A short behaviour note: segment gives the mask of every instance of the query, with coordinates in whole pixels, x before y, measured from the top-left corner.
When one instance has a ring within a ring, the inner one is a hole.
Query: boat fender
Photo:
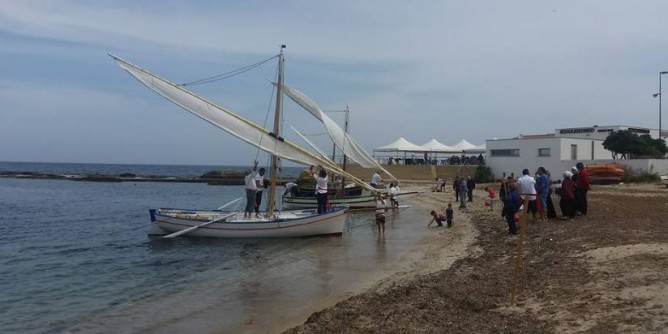
[[[151,209],[149,210],[150,216],[150,218],[151,222],[155,222],[156,220],[156,216],[155,218],[156,213],[156,209]]]

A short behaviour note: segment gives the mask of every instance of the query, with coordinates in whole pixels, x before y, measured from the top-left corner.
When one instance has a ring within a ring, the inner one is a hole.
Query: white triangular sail
[[[313,115],[317,119],[322,122],[335,145],[342,150],[345,155],[365,168],[372,168],[381,170],[393,179],[396,180],[394,176],[377,163],[375,159],[366,152],[350,135],[343,131],[339,125],[323,112],[315,102],[298,90],[283,85],[283,93],[289,97],[303,108]]]
[[[244,141],[255,146],[264,151],[282,158],[288,160],[307,165],[320,165],[326,169],[350,179],[368,189],[372,191],[377,191],[364,182],[343,170],[335,164],[318,157],[298,146],[281,138],[277,138],[273,133],[234,113],[172,83],[115,56],[110,55],[121,67],[147,87],[177,105],[200,118]]]

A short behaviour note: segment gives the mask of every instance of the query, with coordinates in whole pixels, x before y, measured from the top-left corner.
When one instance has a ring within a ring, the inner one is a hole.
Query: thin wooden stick
[[[515,261],[513,275],[513,280],[511,289],[510,300],[510,306],[516,306],[516,294],[519,283],[520,273],[522,269],[522,264],[523,246],[525,237],[527,230],[528,209],[529,197],[525,196],[523,213],[520,219],[520,236],[517,247],[515,257]]]

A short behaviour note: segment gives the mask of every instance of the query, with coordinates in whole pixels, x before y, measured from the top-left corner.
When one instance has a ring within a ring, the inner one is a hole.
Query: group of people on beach
[[[523,208],[526,213],[530,213],[536,222],[557,218],[557,214],[551,198],[552,193],[557,193],[560,197],[559,207],[562,213],[562,219],[567,220],[572,219],[578,214],[587,215],[587,193],[590,187],[589,173],[583,163],[579,162],[574,168],[563,173],[563,179],[554,184],[550,173],[543,167],[538,167],[533,177],[527,169],[523,169],[521,177],[515,179],[514,173],[506,178],[504,173],[499,190],[499,196],[503,203],[502,215],[506,220],[509,230],[509,234],[517,234],[518,211]]]
[[[473,191],[476,187],[476,183],[471,176],[463,177],[456,176],[454,180],[452,188],[453,188],[455,196],[455,201],[460,203],[459,209],[466,209],[466,202],[473,202]]]
[[[559,206],[563,220],[569,220],[574,218],[578,215],[584,215],[588,214],[587,193],[590,188],[590,181],[587,167],[581,161],[569,170],[564,172],[562,180],[553,181],[550,172],[543,167],[538,167],[535,173],[531,176],[528,169],[523,169],[521,177],[516,178],[513,172],[508,177],[504,171],[498,190],[498,196],[502,204],[501,216],[507,221],[509,234],[517,234],[518,211],[522,210],[531,214],[534,221],[539,222],[557,218],[557,214],[551,195],[555,193],[560,196]],[[457,176],[454,180],[452,187],[455,195],[455,200],[460,202],[460,209],[466,209],[466,202],[473,202],[473,189],[475,189],[475,181],[470,177],[461,177]],[[443,226],[442,222],[447,221],[447,226],[451,227],[454,214],[452,204],[448,204],[448,208],[444,213],[433,210],[429,213],[432,217],[428,227],[435,221],[438,226]],[[484,188],[486,195],[484,202],[493,212],[497,195],[497,191],[491,185]],[[431,191],[438,192],[443,191],[444,180],[436,177],[436,184]]]

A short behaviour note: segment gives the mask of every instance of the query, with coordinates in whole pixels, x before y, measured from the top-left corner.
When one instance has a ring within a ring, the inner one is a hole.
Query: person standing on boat
[[[256,201],[257,185],[255,179],[255,170],[257,166],[257,162],[256,162],[252,172],[245,176],[244,180],[245,184],[246,196],[247,201],[244,213],[244,218],[252,218],[252,215]]]
[[[315,174],[313,175],[316,181],[316,188],[315,192],[317,200],[317,206],[318,214],[326,213],[326,205],[328,197],[328,188],[327,172],[321,166],[317,175]]]
[[[254,178],[256,185],[257,190],[255,196],[255,205],[254,209],[255,209],[256,218],[260,218],[259,210],[262,201],[263,191],[265,187],[265,177],[264,179],[265,170],[264,168],[260,168],[258,172],[259,173],[256,173]]]
[[[379,171],[375,171],[371,178],[370,185],[375,188],[378,188],[378,185],[382,179],[381,178],[378,172]]]

